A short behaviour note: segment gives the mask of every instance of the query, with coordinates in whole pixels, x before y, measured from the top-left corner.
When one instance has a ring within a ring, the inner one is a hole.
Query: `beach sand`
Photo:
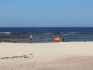
[[[93,70],[93,42],[61,42],[59,43],[0,43],[0,70]]]

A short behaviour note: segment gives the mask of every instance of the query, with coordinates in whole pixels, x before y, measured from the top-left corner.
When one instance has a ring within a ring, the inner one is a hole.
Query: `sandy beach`
[[[59,43],[0,43],[0,70],[93,70],[93,42],[61,42]]]

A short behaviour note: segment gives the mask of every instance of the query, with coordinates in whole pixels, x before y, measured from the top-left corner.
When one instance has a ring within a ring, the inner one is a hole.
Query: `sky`
[[[93,27],[93,0],[0,0],[0,27]]]

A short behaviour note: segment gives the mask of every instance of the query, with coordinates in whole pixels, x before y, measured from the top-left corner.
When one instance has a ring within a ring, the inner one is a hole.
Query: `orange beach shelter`
[[[55,40],[53,41],[57,42],[61,42],[61,39],[58,37],[57,37],[53,39]]]

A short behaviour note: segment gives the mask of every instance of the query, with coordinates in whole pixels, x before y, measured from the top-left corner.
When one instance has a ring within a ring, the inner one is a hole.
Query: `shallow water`
[[[93,27],[15,27],[9,28],[10,27],[6,28],[0,28],[0,32],[1,40],[3,41],[7,41],[20,42],[27,43],[31,42],[29,39],[29,37],[32,33],[33,37],[32,43],[33,41],[33,43],[42,42],[53,42],[54,38],[57,37],[61,37],[59,38],[63,39],[63,37],[66,42],[73,41],[77,42],[80,41],[93,41]],[[27,38],[16,38],[16,36],[25,37]],[[1,37],[4,36],[5,34],[6,38]],[[14,36],[14,38],[11,38],[11,36]],[[10,36],[10,38],[7,37]]]

